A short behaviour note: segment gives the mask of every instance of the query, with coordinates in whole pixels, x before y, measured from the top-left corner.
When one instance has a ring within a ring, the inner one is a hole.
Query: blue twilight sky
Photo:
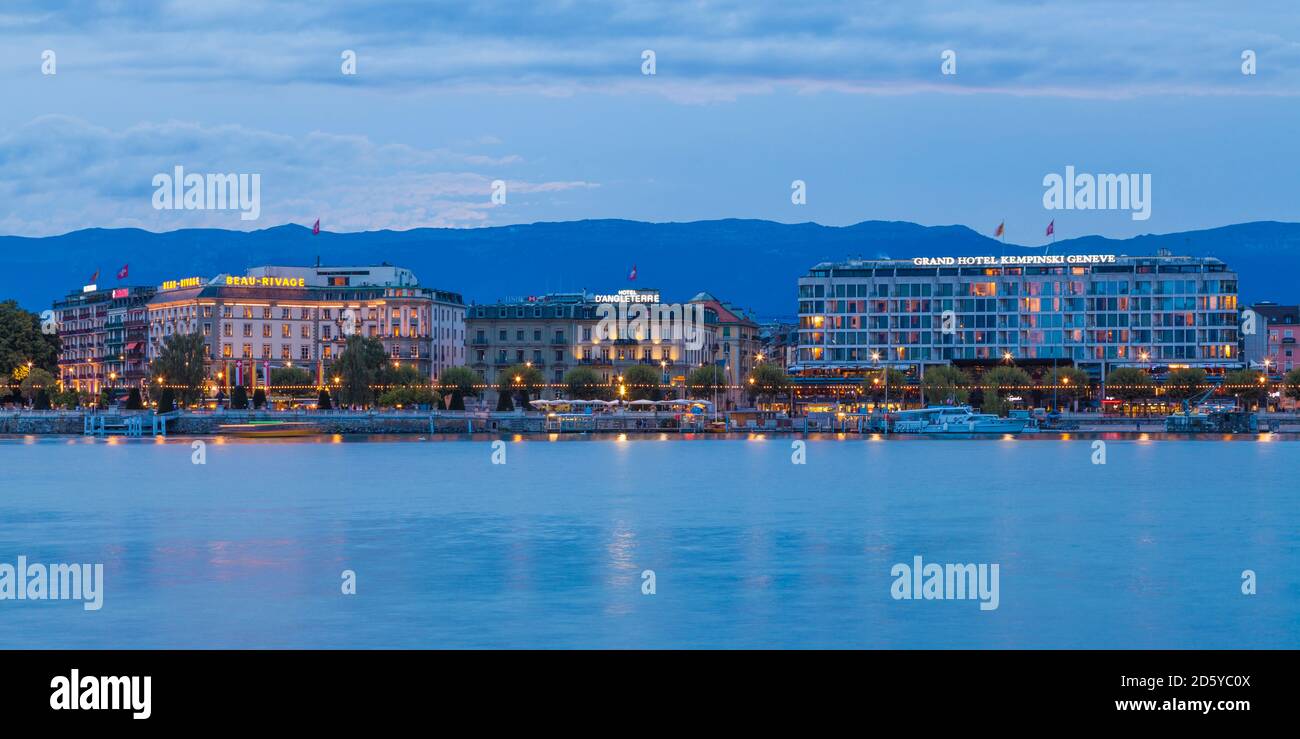
[[[94,226],[262,228],[290,221],[343,231],[430,226],[478,227],[547,220],[617,217],[658,221],[742,217],[839,225],[872,219],[967,225],[987,233],[1005,218],[1010,242],[1041,243],[1046,222],[1056,219],[1058,237],[1169,232],[1259,219],[1296,220],[1300,171],[1300,15],[1290,2],[806,2],[772,1],[325,2],[5,0],[0,18],[0,234],[45,235]],[[1150,173],[1152,217],[1135,222],[1126,211],[1045,211],[1043,177],[1070,165],[1082,172]],[[152,176],[181,165],[189,172],[260,173],[261,217],[243,222],[234,211],[154,210]],[[807,205],[791,204],[791,181],[807,182]],[[508,182],[507,203],[492,203],[490,182]],[[343,75],[341,53],[357,52],[357,75]],[[956,52],[956,75],[941,74],[941,54]],[[656,75],[642,75],[642,51],[656,54]],[[1255,51],[1257,74],[1242,74],[1244,50]],[[42,55],[54,50],[55,74],[42,74]]]

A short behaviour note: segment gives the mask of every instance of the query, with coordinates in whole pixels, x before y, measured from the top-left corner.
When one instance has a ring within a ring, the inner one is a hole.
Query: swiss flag
[[[320,233],[320,221],[321,220],[317,219],[314,224],[312,231],[313,235],[316,235]]]
[[[118,280],[122,280],[127,279],[129,270],[129,265],[125,265],[117,272],[116,276]]]
[[[635,281],[637,274],[637,268],[635,264],[634,264],[628,276],[628,281]]]
[[[1046,230],[1046,235],[1050,236],[1054,234],[1054,219],[1049,224]]]

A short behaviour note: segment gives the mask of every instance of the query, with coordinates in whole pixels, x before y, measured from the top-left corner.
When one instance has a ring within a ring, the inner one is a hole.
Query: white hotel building
[[[886,364],[898,368],[947,363],[994,364],[1003,361],[1074,364],[1097,374],[1119,365],[1203,367],[1212,372],[1239,366],[1237,276],[1218,258],[1161,255],[1156,256],[1078,255],[1019,257],[955,257],[861,260],[818,264],[799,280],[799,339],[793,371],[804,375],[849,376]]]

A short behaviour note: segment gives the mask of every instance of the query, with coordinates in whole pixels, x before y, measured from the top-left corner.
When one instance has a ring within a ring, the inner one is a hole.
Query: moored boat
[[[969,406],[931,406],[926,408],[898,412],[890,430],[896,433],[914,433],[932,435],[961,434],[1017,434],[1024,431],[1029,420],[1022,418],[1002,418],[992,414],[977,413]]]
[[[225,435],[247,438],[263,438],[309,436],[321,433],[320,427],[314,423],[304,422],[278,421],[255,421],[241,424],[223,424],[218,427],[218,432]]]

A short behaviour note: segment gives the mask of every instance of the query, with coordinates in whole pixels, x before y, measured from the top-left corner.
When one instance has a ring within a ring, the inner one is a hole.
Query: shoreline
[[[669,414],[638,413],[585,416],[579,426],[566,421],[562,427],[545,414],[512,412],[380,411],[280,412],[276,411],[195,412],[182,410],[156,416],[152,411],[106,413],[79,411],[25,411],[0,413],[0,438],[46,437],[125,438],[247,438],[418,437],[423,438],[594,437],[775,438],[1005,438],[1005,433],[936,435],[858,430],[854,421],[826,416],[772,419],[742,426],[734,417],[725,431],[706,416],[697,416],[688,421]],[[1073,439],[1078,438],[1183,438],[1192,439],[1267,438],[1275,440],[1300,439],[1300,415],[1272,414],[1259,418],[1259,431],[1238,433],[1216,432],[1187,433],[1166,431],[1164,418],[1090,417],[1080,414],[1062,418],[1075,427],[1021,432],[1013,438]],[[720,414],[719,424],[728,416]]]
[[[676,441],[859,441],[863,442],[982,441],[1129,441],[1144,442],[1167,441],[1200,441],[1269,443],[1300,441],[1300,433],[1265,432],[1230,434],[1217,433],[1195,434],[1154,431],[1052,431],[1016,434],[951,434],[937,435],[901,433],[811,432],[765,431],[712,433],[686,432],[496,432],[419,434],[413,433],[327,433],[291,436],[245,437],[227,434],[179,434],[132,437],[117,435],[101,436],[78,434],[22,434],[0,433],[0,445],[16,441],[26,445],[43,442],[53,442],[119,445],[123,443],[184,444],[201,441],[223,444],[315,444],[445,442],[490,442],[500,440],[515,442],[554,442],[613,441],[617,442]]]

